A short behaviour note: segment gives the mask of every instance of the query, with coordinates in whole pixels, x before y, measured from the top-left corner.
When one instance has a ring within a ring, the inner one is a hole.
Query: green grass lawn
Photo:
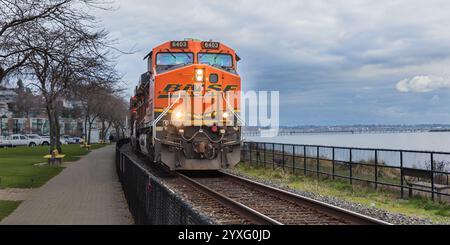
[[[369,187],[358,185],[350,185],[348,181],[330,180],[319,180],[313,177],[308,177],[301,175],[294,175],[288,171],[284,171],[281,169],[272,170],[272,167],[257,166],[241,163],[235,169],[245,175],[267,180],[275,180],[281,184],[290,188],[310,192],[317,193],[326,196],[333,196],[345,200],[362,204],[368,206],[373,206],[389,211],[422,218],[427,218],[437,222],[450,223],[450,204],[434,202],[428,199],[422,198],[404,199],[400,199],[399,194],[386,190],[375,190]]]
[[[36,147],[32,148],[26,147],[19,147],[15,148],[0,148],[0,188],[36,188],[41,186],[62,171],[63,167],[53,166],[34,166],[35,164],[47,162],[43,157],[43,156],[49,153],[49,147]],[[66,162],[72,162],[80,159],[80,157],[89,153],[89,151],[80,147],[79,145],[63,145],[63,152],[66,156],[64,160]],[[93,145],[92,150],[97,149],[105,145]]]
[[[20,202],[12,201],[1,201],[0,199],[0,221],[6,217],[16,209],[20,204]]]

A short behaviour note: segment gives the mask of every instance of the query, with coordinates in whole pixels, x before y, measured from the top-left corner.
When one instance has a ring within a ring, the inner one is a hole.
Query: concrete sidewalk
[[[28,225],[57,225],[61,224],[66,225],[85,225],[98,224],[113,225],[132,224],[133,222],[117,176],[115,170],[114,160],[115,154],[115,146],[107,146],[107,147],[94,151],[77,162],[68,165],[66,169],[59,175],[54,178],[41,188],[36,190],[8,217],[3,220],[0,224],[5,225],[19,224]]]

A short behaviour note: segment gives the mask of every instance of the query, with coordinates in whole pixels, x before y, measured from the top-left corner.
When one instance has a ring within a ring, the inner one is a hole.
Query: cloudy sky
[[[179,40],[190,37],[223,42],[236,49],[242,59],[239,70],[245,90],[279,90],[281,97],[281,124],[289,125],[388,124],[450,123],[450,13],[450,1],[414,1],[410,0],[368,1],[359,0],[331,1],[320,0],[308,1],[293,0],[273,1],[249,0],[244,1],[204,0],[184,1],[116,0],[116,11],[95,13],[101,18],[104,25],[118,41],[117,46],[124,50],[137,50],[136,54],[121,56],[117,67],[124,75],[131,92],[146,66],[142,58],[156,45],[169,40]]]

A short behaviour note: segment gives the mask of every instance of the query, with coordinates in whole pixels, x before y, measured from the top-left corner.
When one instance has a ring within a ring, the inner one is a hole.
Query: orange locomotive
[[[143,74],[130,103],[131,117],[131,143],[134,151],[139,151],[147,155],[156,163],[161,163],[173,170],[215,170],[234,167],[240,160],[241,128],[240,105],[241,79],[237,72],[237,63],[240,59],[233,49],[221,43],[208,41],[204,42],[197,40],[187,39],[183,41],[169,41],[154,48],[145,58],[148,62],[148,71]]]

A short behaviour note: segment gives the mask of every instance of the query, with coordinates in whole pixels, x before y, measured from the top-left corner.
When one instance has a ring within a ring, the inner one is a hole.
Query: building
[[[21,118],[22,114],[14,113],[15,106],[17,105],[18,95],[14,88],[0,87],[0,136],[7,136],[13,134],[29,134],[48,135],[50,134],[49,121],[47,117],[46,118],[45,108],[37,107],[27,115],[30,118]],[[84,119],[82,118],[73,119],[69,118],[60,118],[59,122],[60,124],[60,134],[79,137],[84,137]],[[100,140],[101,123],[98,122],[93,124],[91,132],[91,142],[95,143]],[[60,102],[63,108],[72,109],[76,107],[81,107],[81,102],[72,100],[61,99]],[[67,117],[71,117],[71,115],[66,115]],[[109,135],[110,132],[106,134]]]
[[[17,94],[14,89],[2,87],[0,85],[0,117],[10,117],[14,114],[11,110],[17,98]]]
[[[13,134],[28,134],[49,135],[49,122],[47,118],[17,118],[5,117],[0,119],[0,136],[7,136]],[[80,137],[84,138],[84,120],[80,119],[74,119],[60,118],[60,135],[66,135]],[[97,122],[92,125],[91,136],[91,142],[96,143],[100,141],[101,122]],[[112,132],[111,131],[106,133],[108,135]]]

